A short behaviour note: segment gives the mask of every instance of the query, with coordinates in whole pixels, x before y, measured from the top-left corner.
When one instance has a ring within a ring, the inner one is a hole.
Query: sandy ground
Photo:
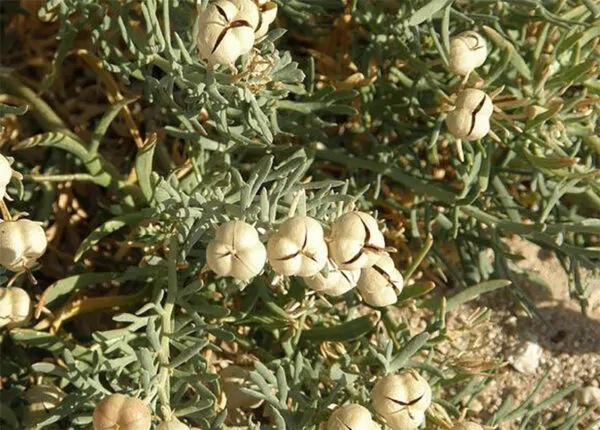
[[[557,259],[534,245],[522,240],[510,240],[510,245],[514,252],[525,257],[519,264],[521,268],[533,272],[547,283],[551,290],[524,282],[520,285],[534,298],[541,314],[548,324],[539,320],[528,318],[524,312],[505,291],[491,293],[449,315],[448,328],[464,326],[464,318],[480,306],[485,306],[493,310],[490,323],[478,327],[457,341],[465,344],[477,337],[481,345],[477,350],[477,356],[486,360],[502,359],[507,360],[521,344],[531,340],[543,348],[539,366],[530,374],[524,374],[508,364],[501,368],[496,378],[489,383],[483,392],[468,404],[468,416],[477,419],[486,418],[497,409],[504,397],[511,393],[517,400],[523,400],[547,370],[551,372],[538,397],[540,401],[573,381],[585,386],[600,386],[600,278],[598,274],[584,273],[584,283],[592,285],[591,309],[588,316],[581,313],[579,302],[569,297],[567,275]],[[503,424],[502,429],[518,428],[518,423]],[[594,419],[600,419],[600,407],[595,412]],[[564,405],[559,404],[554,407],[555,412]]]

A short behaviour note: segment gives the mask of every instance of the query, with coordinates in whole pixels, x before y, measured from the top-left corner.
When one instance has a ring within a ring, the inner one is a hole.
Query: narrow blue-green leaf
[[[503,36],[495,30],[490,27],[484,25],[483,28],[486,33],[494,43],[498,46],[503,49],[508,49],[510,53],[510,60],[512,64],[519,73],[528,80],[532,80],[532,74],[527,63],[523,58],[518,52],[514,45]]]
[[[18,115],[22,115],[26,113],[28,109],[28,105],[22,106],[15,106],[7,105],[3,103],[0,103],[0,117],[9,114]]]
[[[417,26],[426,21],[432,18],[434,14],[435,14],[449,4],[453,0],[432,0],[427,4],[414,12],[409,21],[409,25],[413,26]]]
[[[48,147],[60,149],[68,152],[74,155],[82,161],[88,161],[88,154],[86,149],[82,144],[71,137],[59,132],[50,132],[33,136],[20,142],[14,146],[13,150],[23,150],[32,148],[38,146]]]
[[[198,354],[201,350],[205,348],[208,343],[209,342],[205,340],[203,340],[190,347],[183,351],[172,360],[169,364],[170,368],[174,369],[190,360],[193,357]]]
[[[124,99],[115,103],[106,111],[94,130],[90,143],[90,153],[92,154],[96,153],[100,145],[102,139],[106,133],[111,123],[112,123],[124,106],[136,100],[134,97],[130,99]]]
[[[447,299],[446,306],[446,310],[450,311],[465,303],[475,299],[481,295],[507,286],[511,284],[511,282],[507,280],[491,280],[467,288]],[[436,298],[429,301],[425,304],[426,307],[436,309],[439,307],[440,299]]]
[[[153,162],[154,154],[158,140],[156,134],[153,134],[145,143],[143,148],[139,149],[137,155],[135,163],[135,167],[139,185],[147,201],[151,202],[154,196],[154,192],[155,186],[152,182]]]
[[[140,222],[150,216],[145,212],[139,212],[137,213],[129,214],[118,217],[115,218],[106,222],[97,228],[81,243],[76,252],[74,258],[75,262],[79,261],[83,254],[107,236],[119,230],[124,227],[137,225]]]
[[[378,314],[374,313],[373,314],[354,319],[340,324],[329,327],[318,327],[303,331],[302,335],[302,339],[310,341],[352,341],[364,337],[373,331],[377,324],[380,318]]]
[[[48,306],[57,300],[62,299],[66,299],[67,296],[83,288],[93,285],[113,281],[119,278],[122,274],[113,272],[107,272],[105,273],[85,273],[68,277],[58,281],[49,286],[44,292],[40,301],[44,306]]]
[[[391,362],[388,371],[389,373],[393,373],[397,371],[403,367],[405,363],[417,353],[425,344],[429,337],[429,333],[424,332],[415,336],[408,341],[403,348],[394,358]]]
[[[45,362],[39,362],[32,365],[31,368],[34,372],[40,373],[48,375],[52,375],[56,376],[60,378],[68,378],[68,371],[64,368],[53,363]]]

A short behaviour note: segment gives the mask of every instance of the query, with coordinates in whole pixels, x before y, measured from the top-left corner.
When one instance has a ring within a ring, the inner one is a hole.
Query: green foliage
[[[436,346],[452,340],[445,323],[446,313],[488,292],[506,287],[532,315],[536,308],[520,286],[522,276],[504,239],[514,234],[555,252],[569,274],[582,268],[599,269],[600,185],[598,178],[598,7],[591,2],[487,1],[370,1],[302,0],[278,1],[280,19],[291,32],[275,29],[233,68],[208,66],[195,54],[196,1],[45,0],[39,11],[40,20],[58,23],[58,45],[44,87],[49,89],[59,81],[69,54],[84,37],[92,55],[128,92],[99,118],[89,141],[72,131],[49,104],[3,67],[0,87],[27,102],[41,131],[15,146],[15,150],[31,151],[41,148],[68,158],[67,168],[45,182],[87,182],[100,191],[103,207],[75,253],[69,277],[43,280],[37,316],[45,306],[47,320],[1,334],[11,353],[1,355],[2,375],[10,380],[0,399],[0,423],[18,429],[25,406],[20,399],[31,374],[63,388],[68,395],[38,428],[89,429],[94,405],[110,392],[121,392],[142,398],[162,420],[173,415],[202,429],[235,428],[219,404],[219,381],[213,360],[238,360],[255,367],[245,392],[265,401],[262,409],[241,429],[317,429],[328,418],[331,407],[349,401],[369,405],[369,393],[377,377],[409,367],[421,371],[433,387],[434,399],[454,422],[460,417],[463,401],[480,393],[498,369],[472,370],[448,359]],[[396,307],[415,306],[432,311],[425,330],[415,335],[391,309],[371,309],[354,294],[328,299],[311,293],[298,278],[277,279],[270,270],[246,284],[204,273],[206,248],[216,226],[231,219],[243,219],[270,233],[290,214],[310,215],[325,225],[351,207],[374,211],[387,221],[387,235],[413,251],[400,257],[407,284]],[[443,108],[461,83],[447,68],[450,35],[481,25],[491,51],[487,61],[469,80],[489,93],[501,88],[492,128],[500,138],[464,143],[465,163],[450,149],[454,138],[445,130]],[[573,428],[590,414],[573,404],[563,417],[549,423],[543,411],[575,390],[573,385],[536,403],[534,397],[544,380],[524,403],[516,406],[510,396],[487,421],[490,426],[520,418],[521,428]],[[148,109],[143,123],[137,126],[146,140],[120,165],[102,144],[117,118],[140,99]],[[344,13],[354,22],[343,52],[324,52],[340,66],[327,76],[328,63],[305,55]],[[87,338],[67,323],[75,315],[109,308],[111,319]],[[346,58],[371,81],[349,88],[338,84],[349,76]],[[576,274],[570,276],[570,289],[585,311],[589,292]],[[431,296],[433,278],[460,288],[451,297]],[[187,163],[175,166],[167,148],[176,139]],[[0,115],[25,115],[27,109],[0,104]],[[112,241],[116,238],[138,248],[127,257]],[[440,416],[430,415],[428,425],[440,425]],[[29,174],[32,189],[44,180]],[[101,246],[108,246],[110,256],[98,257]],[[484,322],[490,315],[484,311],[474,323]],[[527,114],[538,107],[543,111],[535,117]],[[235,344],[237,355],[226,350]],[[137,180],[128,180],[132,168]]]

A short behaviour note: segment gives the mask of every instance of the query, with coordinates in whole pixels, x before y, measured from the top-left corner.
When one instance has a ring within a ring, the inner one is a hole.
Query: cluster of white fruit
[[[417,428],[425,421],[425,412],[431,403],[431,389],[426,380],[415,371],[410,369],[398,374],[387,375],[378,381],[371,392],[372,407],[386,425],[393,430],[412,430]],[[365,407],[357,404],[349,404],[339,408],[332,413],[328,422],[327,430],[373,430],[380,428],[373,420],[371,414]]]
[[[398,374],[387,375],[378,381],[371,392],[372,406],[382,421],[393,430],[415,430],[425,421],[425,413],[431,402],[431,389],[427,381],[411,368]],[[93,430],[150,430],[152,423],[152,415],[150,409],[142,400],[117,393],[110,395],[97,404],[93,414]],[[236,365],[232,365],[219,372],[223,391],[227,397],[227,409],[237,408],[250,409],[260,406],[262,400],[256,399],[241,391],[240,387],[245,386],[248,379],[249,371]],[[331,415],[327,424],[327,430],[379,430],[380,426],[374,421],[369,410],[359,404],[349,404],[338,408]],[[36,386],[27,391],[26,397],[30,402],[29,410],[37,415],[35,422],[45,418],[64,398],[64,392],[53,386]],[[158,424],[155,430],[198,430],[183,423],[176,418]],[[478,424],[469,422],[460,422],[452,430],[483,430]]]
[[[0,204],[4,219],[0,224],[0,265],[11,271],[19,273],[27,271],[33,267],[38,259],[45,253],[47,245],[46,235],[40,224],[26,219],[11,220],[4,200],[11,200],[6,189],[12,177],[21,178],[20,174],[12,169],[9,160],[0,154]],[[31,313],[31,301],[27,293],[19,288],[0,288],[0,327],[15,327],[28,321]]]
[[[108,396],[98,403],[93,414],[93,430],[149,430],[152,425],[152,416],[150,408],[142,400],[117,393]],[[227,408],[231,410],[239,408],[244,409],[252,409],[258,407],[264,402],[245,393],[240,389],[248,385],[250,371],[239,366],[231,365],[219,372],[221,389],[227,400]],[[174,418],[160,423],[154,430],[199,430],[191,427]],[[47,401],[44,405],[49,409],[56,407],[62,398],[57,401]],[[52,398],[56,397],[55,390],[51,390]]]
[[[93,415],[94,430],[150,430],[152,423],[152,416],[149,408],[141,400],[120,394],[112,394],[100,402],[95,409]],[[52,410],[59,406],[65,397],[65,393],[59,388],[53,385],[34,385],[25,392],[24,397],[27,403],[23,424],[27,430],[38,429],[37,425],[47,419],[52,414]],[[155,430],[199,430],[190,427],[175,418],[168,421],[164,421],[157,426]]]
[[[249,224],[239,220],[227,222],[216,229],[215,236],[207,248],[207,266],[219,276],[229,276],[245,281],[259,274],[268,260],[271,267],[278,275],[302,277],[308,287],[322,294],[339,296],[356,287],[367,304],[379,307],[391,305],[397,301],[397,294],[403,289],[403,278],[386,250],[384,237],[377,224],[377,220],[367,213],[355,211],[346,213],[335,220],[327,237],[319,222],[307,216],[293,216],[282,223],[278,231],[269,238],[266,249],[261,241],[257,230]]]
[[[271,23],[275,20],[277,13],[277,4],[267,0],[216,0],[201,12],[198,18],[197,44],[200,55],[210,64],[232,65],[240,56],[249,52],[254,45],[255,41],[260,39],[266,34]]]
[[[484,92],[478,89],[464,89],[458,93],[455,105],[446,118],[446,123],[449,130],[456,138],[469,141],[484,138],[490,131],[490,121],[494,108],[491,98]],[[486,43],[483,37],[474,31],[468,31],[459,34],[450,40],[450,52],[449,67],[452,72],[464,77],[463,82],[466,82],[470,73],[485,62],[488,53]]]

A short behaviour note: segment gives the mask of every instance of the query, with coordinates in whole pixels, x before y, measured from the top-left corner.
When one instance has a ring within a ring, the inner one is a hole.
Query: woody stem
[[[170,368],[169,364],[170,358],[170,336],[173,330],[172,319],[178,287],[177,272],[177,266],[178,244],[177,239],[174,235],[170,240],[168,254],[168,284],[166,300],[162,318],[161,349],[159,353],[159,359],[161,366],[161,370],[159,374],[159,388],[158,393],[163,412],[166,415],[170,414]]]

